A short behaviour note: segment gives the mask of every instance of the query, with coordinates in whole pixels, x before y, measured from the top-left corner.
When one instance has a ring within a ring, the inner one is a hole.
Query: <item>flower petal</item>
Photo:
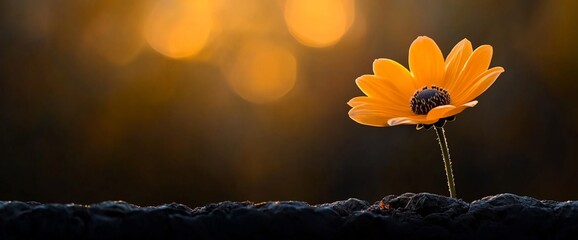
[[[478,101],[472,101],[465,104],[458,106],[454,109],[450,111],[446,112],[445,116],[441,117],[444,118],[445,118],[453,116],[458,114],[465,110],[465,109],[473,107],[477,105]]]
[[[445,114],[450,111],[456,109],[456,106],[450,105],[441,105],[443,106],[439,106],[432,109],[427,113],[426,119],[429,120],[434,120],[438,121],[440,118],[444,118]]]
[[[504,70],[502,67],[495,67],[489,70],[488,70],[482,74],[475,80],[475,84],[461,94],[457,96],[456,102],[463,102],[472,100],[476,98],[488,89],[495,81]]]
[[[382,110],[386,111],[395,112],[395,116],[404,116],[412,113],[408,106],[403,107],[399,107],[395,105],[388,103],[386,100],[363,96],[359,96],[361,97],[356,97],[348,101],[348,105],[352,107],[359,107],[363,106],[364,108],[376,110]]]
[[[409,65],[416,82],[421,86],[429,86],[433,85],[442,86],[445,69],[444,59],[440,49],[434,41],[430,38],[425,36],[420,36],[411,45],[409,51]]]
[[[475,78],[488,69],[492,57],[493,51],[492,47],[489,45],[482,45],[475,50],[471,55],[465,64],[463,69],[456,80],[453,84],[449,84],[447,90],[453,95],[459,94],[466,89],[468,85],[470,85]]]
[[[470,41],[465,38],[457,44],[455,46],[452,50],[448,55],[445,62],[445,66],[446,70],[444,78],[444,87],[452,84],[456,81],[466,62],[472,53],[473,52],[472,45]]]
[[[408,107],[409,109],[409,104],[411,97],[400,91],[398,87],[393,83],[382,78],[374,75],[364,75],[356,79],[356,83],[358,86],[367,96],[382,99],[391,104],[397,107]]]
[[[347,103],[350,107],[354,107],[358,106],[372,103],[375,104],[379,104],[383,103],[383,100],[374,98],[372,98],[365,96],[358,96],[360,97],[355,97],[348,101]]]
[[[476,106],[478,103],[478,101],[476,100],[472,101],[471,101],[467,103],[461,105],[461,106],[470,107],[470,108]]]
[[[385,111],[381,111],[368,109],[361,107],[354,107],[348,113],[351,119],[361,124],[379,127],[388,126],[388,120],[397,116],[393,113]]]
[[[430,111],[427,115],[427,120],[434,120],[439,121],[439,119],[450,117],[460,113],[467,108],[473,107],[479,102],[477,101],[472,101],[465,104],[459,106],[449,105],[439,106],[431,110]]]
[[[373,70],[376,75],[383,78],[384,80],[389,81],[396,84],[401,92],[409,97],[411,97],[417,89],[424,86],[415,86],[415,83],[411,74],[406,68],[397,62],[390,59],[380,58],[382,59],[376,59],[373,63]]]
[[[389,119],[387,123],[391,126],[394,126],[404,124],[432,124],[436,122],[438,120],[432,120],[434,121],[428,120],[426,119],[427,115],[415,115],[411,116],[403,117],[398,117]]]

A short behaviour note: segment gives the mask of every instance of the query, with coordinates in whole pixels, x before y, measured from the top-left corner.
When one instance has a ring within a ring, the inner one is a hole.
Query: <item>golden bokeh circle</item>
[[[354,19],[354,4],[353,0],[317,0],[313,1],[307,0],[287,0],[285,6],[284,12],[285,20],[289,31],[294,38],[304,45],[312,47],[327,47],[336,44],[348,30],[352,24]]]
[[[271,102],[280,98],[287,94],[294,86],[297,74],[297,60],[291,52],[282,46],[267,42],[253,42],[244,46],[240,51],[228,74],[228,81],[231,88],[242,98],[250,102],[259,104]]]
[[[152,11],[145,24],[144,31],[145,37],[150,46],[159,53],[172,58],[183,58],[192,56],[198,53],[204,48],[208,41],[212,31],[214,23],[213,14],[213,3],[209,0],[166,0],[164,1],[159,1]]]

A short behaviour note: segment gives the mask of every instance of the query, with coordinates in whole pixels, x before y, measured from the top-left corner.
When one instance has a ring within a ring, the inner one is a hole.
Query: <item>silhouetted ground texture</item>
[[[120,201],[110,201],[87,206],[71,204],[46,204],[11,201],[0,202],[0,239],[393,239],[578,239],[578,201],[556,202],[509,194],[491,196],[469,203],[460,200],[427,193],[407,193],[399,196],[390,195],[373,204],[357,199],[353,199],[318,205],[292,201],[255,203],[247,202],[222,202],[192,209],[186,206],[175,203],[150,207],[141,207]]]

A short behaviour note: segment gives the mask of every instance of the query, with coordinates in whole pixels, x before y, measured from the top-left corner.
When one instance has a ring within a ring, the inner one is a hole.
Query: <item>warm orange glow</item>
[[[84,46],[89,48],[106,60],[111,63],[121,65],[129,63],[138,55],[145,44],[145,42],[141,33],[142,25],[148,5],[144,4],[127,4],[122,1],[112,1],[107,4],[101,9],[99,14],[95,16],[89,24],[84,34]]]
[[[354,5],[353,0],[287,0],[285,7],[285,20],[291,34],[302,44],[313,47],[325,47],[333,45],[338,42],[347,31],[353,22],[354,16]]]
[[[252,43],[243,48],[237,58],[229,74],[229,83],[232,88],[239,96],[248,101],[255,103],[264,103],[276,100],[288,93],[293,88],[296,78],[296,73],[297,65],[295,57],[286,49],[270,43]]]
[[[163,55],[174,58],[183,58],[192,56],[196,54],[204,48],[210,36],[213,26],[213,6],[211,0],[167,0],[165,1],[159,1],[149,17],[146,23],[144,32],[146,39],[152,48]]]

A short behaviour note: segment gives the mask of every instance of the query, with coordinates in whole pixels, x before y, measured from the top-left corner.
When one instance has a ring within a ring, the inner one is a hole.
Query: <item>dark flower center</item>
[[[449,93],[445,89],[435,86],[429,88],[426,86],[419,90],[416,91],[411,99],[410,104],[411,110],[415,113],[421,115],[427,115],[428,112],[435,107],[450,104],[450,97]]]

